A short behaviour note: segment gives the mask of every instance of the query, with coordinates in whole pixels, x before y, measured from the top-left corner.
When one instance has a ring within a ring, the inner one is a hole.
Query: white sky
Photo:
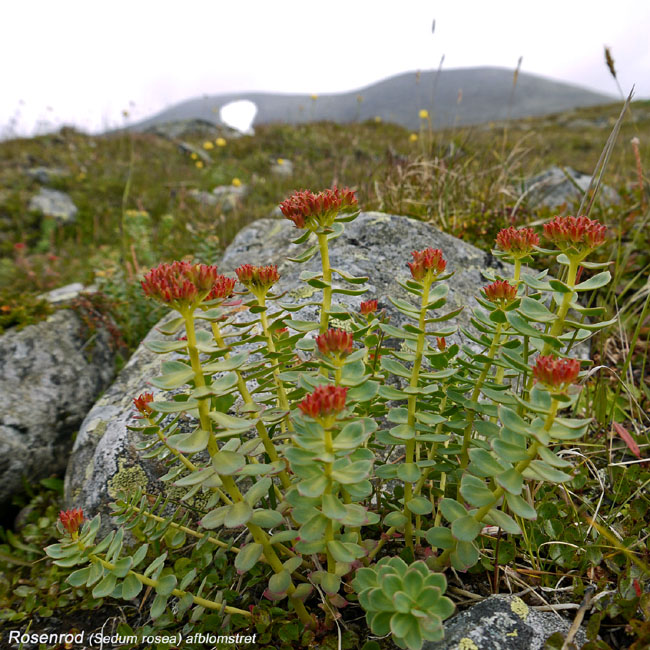
[[[523,56],[522,70],[616,94],[617,88],[604,63],[603,45],[611,46],[621,86],[626,93],[636,83],[636,97],[650,97],[650,0],[547,0],[535,3],[524,0],[115,0],[11,0],[3,3],[0,36],[0,133],[6,133],[10,119],[16,119],[15,133],[30,134],[41,121],[56,126],[66,123],[93,130],[123,125],[122,110],[130,110],[130,120],[140,119],[179,101],[208,94],[251,90],[316,93],[352,90],[404,71],[435,69],[444,55],[444,69],[488,65],[515,68],[519,56]]]

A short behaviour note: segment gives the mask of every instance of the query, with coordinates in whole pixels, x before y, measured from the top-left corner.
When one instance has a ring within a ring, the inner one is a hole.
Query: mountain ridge
[[[219,117],[220,108],[233,101],[250,100],[256,104],[257,112],[253,125],[277,122],[300,123],[315,121],[330,121],[346,123],[376,119],[396,123],[415,131],[420,127],[419,110],[429,110],[434,128],[441,128],[544,115],[582,107],[611,103],[616,97],[571,84],[528,73],[519,72],[516,86],[512,87],[515,73],[510,69],[486,66],[479,67],[401,73],[352,91],[314,95],[296,93],[238,92],[209,95],[180,102],[129,127],[133,130],[140,131],[165,122],[192,119],[199,119],[223,125]]]

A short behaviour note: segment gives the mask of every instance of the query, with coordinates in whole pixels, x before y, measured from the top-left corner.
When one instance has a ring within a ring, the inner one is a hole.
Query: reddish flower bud
[[[314,231],[319,227],[330,227],[338,214],[356,212],[358,203],[353,191],[348,188],[340,189],[335,187],[316,194],[306,190],[298,191],[283,202],[279,206],[283,215],[294,223],[297,228],[306,228]]]
[[[414,261],[408,264],[413,278],[418,281],[424,280],[425,276],[434,279],[445,270],[447,264],[443,257],[442,251],[438,249],[427,248],[421,251],[413,251],[412,254]]]
[[[188,307],[195,306],[204,299],[211,290],[217,277],[217,267],[180,261],[176,261],[171,264],[163,263],[146,274],[141,283],[145,295],[180,310]]]
[[[515,300],[517,295],[517,288],[506,281],[496,281],[483,288],[483,290],[488,300],[501,306],[506,306]]]
[[[144,417],[148,417],[153,411],[149,405],[153,400],[153,393],[144,393],[139,396],[133,400],[134,406],[140,413]]]
[[[511,227],[502,230],[497,234],[496,241],[496,246],[503,251],[509,253],[515,258],[521,258],[531,253],[534,247],[539,245],[539,237],[531,228],[524,228],[518,229]]]
[[[368,315],[376,312],[378,308],[378,301],[375,299],[363,302],[362,302],[360,306],[360,313],[363,315]]]
[[[568,216],[562,217],[556,216],[553,220],[543,226],[545,237],[551,241],[563,252],[577,254],[583,258],[588,253],[602,244],[606,238],[607,228],[602,224],[585,216]]]
[[[84,517],[82,509],[78,508],[78,509],[69,510],[60,512],[59,517],[61,523],[64,528],[72,537],[76,537],[79,529],[84,521]]]
[[[446,342],[446,338],[444,337],[436,337],[437,345],[439,350],[442,351],[446,350],[447,345]]]
[[[19,253],[22,253],[26,248],[26,244],[23,242],[18,242],[14,244],[14,250]]]
[[[283,338],[288,335],[289,331],[287,327],[276,329],[273,333],[274,336],[279,339]]]
[[[320,385],[310,394],[306,396],[298,406],[302,413],[315,419],[335,416],[345,408],[346,395],[349,388],[331,385]]]
[[[211,290],[206,299],[208,300],[223,299],[229,298],[232,295],[236,281],[236,278],[229,278],[223,275],[218,275]]]
[[[353,349],[353,334],[339,329],[329,329],[324,333],[316,337],[316,342],[320,353],[324,356],[332,356],[339,357],[349,355]]]
[[[260,294],[264,295],[275,283],[279,281],[279,276],[276,265],[261,267],[245,264],[235,270],[239,280],[243,284],[256,295]]]
[[[533,375],[536,381],[542,384],[548,389],[553,392],[563,392],[569,386],[575,382],[578,376],[580,369],[580,362],[576,359],[557,358],[551,355],[547,356],[539,356],[533,369]]]

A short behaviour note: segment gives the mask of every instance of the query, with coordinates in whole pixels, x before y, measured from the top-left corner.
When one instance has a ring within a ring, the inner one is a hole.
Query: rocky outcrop
[[[64,224],[72,223],[75,221],[78,211],[77,207],[66,193],[46,188],[41,188],[38,194],[32,197],[29,204],[29,211],[42,213],[44,216],[51,217]]]
[[[543,172],[525,181],[524,186],[527,203],[533,209],[543,207],[555,208],[565,204],[571,207],[576,203],[580,202],[584,193],[589,187],[591,176],[575,170],[570,167],[561,168],[554,166]],[[620,198],[617,192],[612,188],[604,184],[600,187],[597,199],[603,205],[611,205],[619,202]]]
[[[56,312],[45,321],[18,330],[11,330],[0,337],[0,469],[0,502],[6,501],[23,487],[23,479],[32,481],[64,470],[68,461],[73,435],[101,392],[109,385],[114,375],[114,355],[110,333],[104,328],[89,332],[76,311],[63,309]]]
[[[140,438],[126,426],[135,424],[132,399],[145,391],[153,391],[148,382],[160,373],[160,362],[173,357],[153,354],[145,344],[163,336],[153,328],[116,380],[87,415],[78,434],[67,471],[65,487],[66,502],[69,507],[82,507],[87,515],[109,512],[108,505],[121,488],[142,487],[155,494],[163,485],[156,480],[166,470],[156,462],[140,459],[135,447]],[[368,276],[367,293],[363,296],[336,295],[341,304],[357,309],[362,300],[376,297],[397,324],[403,322],[404,316],[392,307],[386,296],[405,296],[397,280],[410,278],[406,263],[411,260],[410,251],[427,247],[442,248],[448,263],[448,270],[456,272],[449,289],[448,308],[475,305],[473,296],[486,282],[480,273],[487,267],[508,273],[498,260],[469,244],[439,231],[425,223],[404,217],[372,212],[362,214],[346,227],[344,234],[330,244],[331,265],[355,276]],[[277,290],[287,292],[283,300],[304,303],[316,299],[318,291],[299,281],[301,271],[315,271],[321,267],[318,255],[305,265],[298,266],[287,259],[304,247],[290,243],[300,234],[288,220],[261,219],[244,228],[228,248],[220,265],[221,272],[231,272],[241,264],[277,264],[281,277]],[[317,308],[307,305],[293,316],[302,320],[316,320]],[[468,309],[454,321],[464,326],[469,324]]]
[[[571,623],[553,612],[542,612],[531,608],[517,596],[492,596],[448,620],[445,624],[445,636],[442,642],[425,642],[422,650],[542,650],[549,637],[558,631],[565,638]],[[573,641],[580,648],[587,640],[584,631],[579,629]]]

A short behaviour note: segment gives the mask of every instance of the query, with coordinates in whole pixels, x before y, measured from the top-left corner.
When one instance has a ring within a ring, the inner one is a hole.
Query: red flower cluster
[[[176,261],[170,264],[166,263],[161,264],[147,273],[141,283],[145,295],[178,309],[185,308],[198,304],[211,290],[218,276],[217,267],[213,265],[194,264],[182,261]]]
[[[443,257],[442,251],[439,249],[428,248],[421,251],[413,251],[412,254],[414,261],[408,264],[413,278],[418,281],[422,280],[427,276],[434,278],[445,270],[447,264]]]
[[[515,258],[523,257],[531,252],[535,246],[539,245],[539,237],[531,228],[525,228],[517,229],[512,226],[506,229],[502,229],[497,235],[496,240],[496,246],[503,251],[509,253]]]
[[[252,291],[266,293],[275,283],[279,281],[279,276],[276,265],[260,267],[246,264],[237,268],[235,271],[240,282]]]
[[[353,191],[348,188],[340,189],[335,187],[316,194],[306,190],[298,191],[280,204],[280,209],[283,215],[294,223],[297,228],[307,228],[314,231],[320,226],[330,226],[338,214],[356,212],[358,203]]]
[[[337,357],[346,356],[352,352],[353,348],[353,334],[339,329],[329,329],[325,332],[315,338],[320,353],[324,356],[328,356],[332,355]]]
[[[567,251],[573,248],[582,253],[591,251],[603,243],[606,238],[607,228],[602,224],[585,216],[568,216],[562,217],[556,216],[553,220],[543,226],[545,237],[554,243],[560,250]]]
[[[550,390],[556,392],[561,392],[576,381],[580,370],[580,362],[576,359],[561,359],[551,355],[547,356],[539,356],[533,369],[533,375],[536,380],[541,383]]]
[[[345,407],[346,396],[348,388],[331,385],[317,386],[313,393],[306,396],[298,406],[302,413],[315,419],[328,417],[340,413]]]
[[[77,509],[69,510],[60,512],[59,517],[61,523],[66,531],[72,536],[76,536],[76,535],[84,520],[83,510],[79,508]]]
[[[206,299],[208,300],[223,299],[229,298],[232,295],[236,281],[234,278],[230,278],[223,275],[218,275],[211,290]]]
[[[517,288],[506,281],[496,281],[483,288],[483,290],[488,300],[501,306],[509,304],[516,299],[517,293]]]
[[[143,417],[148,417],[152,413],[152,409],[149,405],[153,400],[153,393],[143,393],[133,400],[134,405],[136,409],[140,412]]]
[[[447,346],[445,337],[436,337],[437,345],[438,349],[441,351],[445,351]]]
[[[378,308],[378,301],[375,299],[367,301],[361,302],[360,309],[360,313],[363,315],[368,315],[376,312]]]

